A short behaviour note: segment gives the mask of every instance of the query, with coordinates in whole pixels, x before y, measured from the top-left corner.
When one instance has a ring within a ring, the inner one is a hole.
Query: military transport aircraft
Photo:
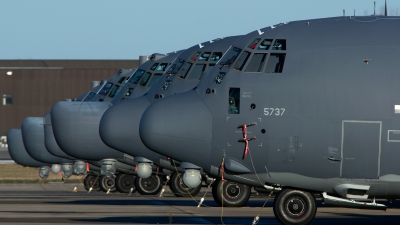
[[[133,157],[111,148],[104,144],[99,135],[99,123],[104,111],[117,102],[142,95],[146,92],[156,79],[162,75],[171,63],[182,51],[178,51],[167,54],[153,54],[148,62],[142,63],[125,84],[119,88],[114,87],[110,84],[107,91],[99,94],[111,96],[100,102],[85,101],[81,102],[59,102],[53,105],[51,112],[51,120],[54,136],[60,148],[67,154],[80,159],[85,160],[93,164],[100,162],[102,176],[99,184],[105,184],[107,189],[115,189],[115,180],[114,175],[118,172],[117,180],[121,180],[121,184],[129,183],[132,186],[132,177],[126,175],[134,172],[136,163],[133,161]],[[161,182],[154,182],[153,178],[145,179],[134,179],[139,184],[137,190],[143,194],[153,194],[161,189]],[[163,171],[159,171],[161,175]]]
[[[239,36],[221,38],[217,39],[197,45],[187,49],[178,56],[168,71],[156,81],[145,95],[115,104],[107,110],[101,118],[100,127],[100,135],[103,141],[111,147],[130,155],[134,156],[134,161],[139,163],[137,170],[137,176],[145,178],[150,177],[152,170],[146,169],[159,166],[175,172],[170,177],[169,185],[172,191],[179,196],[186,196],[190,195],[194,196],[201,190],[201,184],[198,183],[187,190],[181,184],[181,180],[178,171],[183,171],[179,168],[179,164],[174,165],[163,156],[153,152],[146,148],[142,143],[139,136],[139,124],[143,111],[153,102],[164,97],[189,90],[196,86],[200,79],[204,78],[210,68],[214,67],[216,63],[222,56],[233,42],[239,38]]]
[[[212,41],[199,44],[185,51],[179,57],[162,77],[167,84],[159,82],[158,89],[164,88],[165,90],[160,93],[161,98],[168,93],[168,89],[174,79],[175,75],[179,73],[180,78],[183,80],[186,76],[190,77],[189,81],[177,81],[169,90],[175,93],[189,89],[195,85],[207,69],[215,64],[233,41],[232,37],[219,40],[217,39]],[[100,123],[96,116],[89,118],[82,117],[82,115],[76,113],[84,110],[84,106],[79,105],[76,109],[71,108],[71,103],[61,103],[54,106],[52,110],[58,117],[60,123],[71,123],[59,131],[70,130],[72,125],[76,130],[87,129],[87,121],[90,120],[92,124]],[[143,194],[153,194],[159,192],[161,188],[161,181],[159,177],[153,174],[150,180],[146,178],[152,173],[149,169],[146,177],[140,176],[142,168],[151,168],[151,167],[139,165],[137,170],[139,177],[136,181],[137,186],[143,186],[145,182],[148,187],[139,188],[139,192]],[[164,64],[158,62],[146,69],[149,71],[144,75],[146,68],[139,68],[134,75],[135,78],[132,78],[129,83],[139,83],[138,87],[143,86],[141,78],[146,80],[152,72]],[[113,105],[118,105],[121,100],[127,100],[127,95],[123,93],[129,93],[128,97],[135,97],[139,94],[144,94],[140,92],[134,92],[134,87],[130,87],[126,92],[122,91],[122,95],[116,96],[112,102]],[[103,163],[107,165],[107,169],[112,175],[118,166],[114,163],[118,163],[110,153],[107,158],[103,155],[104,158]],[[100,115],[111,105],[105,105],[104,111],[97,109],[93,110],[94,107],[90,107],[92,115]],[[181,189],[174,192],[179,195],[187,195],[186,190]],[[167,165],[162,165],[163,168],[175,169],[169,161]],[[191,190],[193,195],[200,190],[201,185]],[[89,140],[93,145],[96,141],[96,144],[105,145],[95,140]],[[86,133],[93,133],[93,137],[99,133],[93,129],[93,132],[90,131]],[[157,185],[149,185],[151,180],[156,180]],[[135,161],[148,160],[141,157],[137,157]],[[194,65],[192,71],[190,66],[194,62],[199,62],[198,65]],[[88,148],[87,141],[80,146]],[[81,129],[76,128],[78,122],[83,122],[78,126],[82,126]],[[74,154],[89,154],[86,152],[81,151]],[[94,157],[90,155],[86,156],[81,155],[81,158]],[[71,115],[76,114],[78,118],[72,118]],[[191,62],[182,66],[186,60]],[[217,51],[213,51],[214,48],[222,49]],[[173,176],[177,182],[178,184],[177,176]],[[160,161],[159,155],[155,160]],[[155,168],[157,174],[161,172]],[[143,102],[147,106],[149,103]],[[102,153],[106,154],[105,149]],[[78,135],[74,137],[80,138]],[[66,110],[70,113],[65,113]],[[77,135],[75,133],[71,135]],[[118,130],[113,131],[118,132]]]
[[[400,169],[397,158],[400,141],[400,82],[398,57],[400,59],[400,18],[378,16],[339,17],[290,22],[267,27],[247,34],[236,42],[214,68],[206,79],[201,80],[197,88],[187,92],[167,97],[151,104],[143,114],[140,125],[140,135],[143,142],[149,149],[182,162],[189,162],[218,178],[212,192],[226,192],[231,185],[242,184],[280,190],[274,200],[274,214],[282,224],[307,224],[314,218],[317,210],[314,194],[320,194],[325,204],[366,209],[387,209],[385,205],[376,203],[375,198],[394,199],[400,198]],[[235,197],[235,192],[228,195]]]
[[[11,129],[7,134],[8,138],[9,148],[9,152],[14,161],[19,164],[24,166],[35,167],[39,167],[39,176],[44,179],[48,176],[49,172],[49,168],[51,168],[52,172],[56,174],[61,171],[64,178],[68,178],[72,173],[71,166],[71,162],[66,160],[67,157],[60,158],[56,156],[52,155],[45,151],[44,152],[45,148],[38,143],[37,144],[37,140],[43,140],[43,137],[40,137],[40,133],[34,132],[32,134],[25,134],[28,135],[26,142],[32,151],[29,153],[25,147],[25,144],[22,137],[22,131],[19,129]],[[32,122],[36,122],[36,119],[42,119],[40,118],[30,118],[25,122],[25,126],[31,126]],[[83,100],[88,93],[85,93],[80,96],[74,99],[78,101]],[[89,165],[91,172],[99,171],[98,167],[91,165]],[[74,167],[74,174],[82,174],[85,172]],[[96,91],[100,89],[100,86],[97,86],[92,89],[92,91]],[[59,165],[63,162],[66,164],[63,166]],[[39,124],[43,127],[43,121]],[[39,135],[39,139],[35,140],[36,139]],[[39,151],[33,151],[37,149]],[[29,155],[32,154],[33,156]],[[86,164],[85,167],[86,170]]]

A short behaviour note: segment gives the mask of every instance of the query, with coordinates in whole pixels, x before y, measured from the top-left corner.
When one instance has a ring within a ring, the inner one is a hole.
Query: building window
[[[11,105],[13,104],[12,95],[13,94],[3,94],[3,105]]]

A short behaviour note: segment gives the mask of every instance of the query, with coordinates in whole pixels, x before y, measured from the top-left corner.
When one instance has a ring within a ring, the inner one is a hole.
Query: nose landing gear
[[[275,197],[273,209],[275,216],[279,222],[283,224],[304,225],[310,223],[313,219],[317,211],[316,202],[314,197],[311,193],[302,191],[301,190],[285,189],[278,193]]]
[[[239,207],[245,205],[248,200],[250,196],[251,188],[250,186],[226,180],[224,183],[221,179],[219,179],[214,182],[212,189],[212,193],[213,197],[217,204],[229,207]]]

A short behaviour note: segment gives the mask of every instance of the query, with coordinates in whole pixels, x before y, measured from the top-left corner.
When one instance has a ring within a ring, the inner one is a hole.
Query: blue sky
[[[0,59],[137,59],[139,55],[148,55],[156,52],[163,53],[184,49],[199,43],[221,37],[246,34],[255,30],[282,22],[327,17],[342,16],[344,8],[347,15],[353,15],[355,9],[357,16],[372,15],[374,9],[372,0],[234,0],[119,0],[0,0],[0,21],[1,27],[0,50]],[[389,15],[400,16],[400,1],[394,0],[387,0]],[[384,0],[376,0],[376,12],[383,12]]]

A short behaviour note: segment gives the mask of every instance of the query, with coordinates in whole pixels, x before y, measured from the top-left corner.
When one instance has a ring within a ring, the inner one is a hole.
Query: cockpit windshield
[[[156,69],[156,71],[165,71],[168,66],[168,63],[162,63],[158,65]]]
[[[142,86],[146,86],[147,82],[148,82],[150,77],[152,74],[150,72],[146,72],[146,73],[140,81],[139,85]]]
[[[115,97],[115,96],[118,92],[120,88],[120,86],[116,85],[115,85],[112,90],[111,90],[109,95],[108,96],[112,98]]]
[[[173,63],[169,68],[167,72],[167,74],[171,74],[175,75],[180,69],[185,61],[185,60],[180,59],[176,59]]]
[[[89,101],[97,94],[93,92],[92,92],[88,93],[88,94],[83,101]]]
[[[143,70],[137,70],[135,73],[129,80],[130,83],[137,84],[143,75],[145,71]]]
[[[155,63],[151,66],[150,70],[154,71],[157,67],[159,64],[160,63]]]
[[[160,73],[157,74],[154,74],[151,78],[149,82],[147,83],[147,87],[151,87],[155,80],[156,80],[163,75]]]
[[[112,83],[108,82],[107,82],[100,91],[99,94],[103,95],[107,95],[113,85]]]
[[[210,59],[211,52],[205,52],[203,53],[199,56],[198,61],[208,61],[209,57]]]
[[[229,51],[224,57],[221,61],[220,64],[220,65],[229,67],[236,59],[238,55],[239,55],[242,50],[242,49],[236,47],[232,47]]]

